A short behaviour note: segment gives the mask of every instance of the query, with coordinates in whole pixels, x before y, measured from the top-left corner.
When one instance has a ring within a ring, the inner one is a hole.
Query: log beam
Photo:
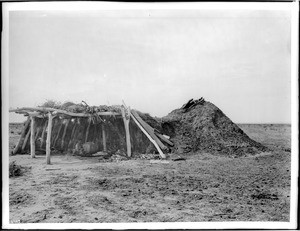
[[[159,146],[156,142],[148,133],[138,121],[131,113],[131,117],[138,126],[147,137],[154,145],[158,151],[161,157],[161,158],[165,159],[166,157],[164,153],[162,151]]]
[[[76,119],[74,122],[74,126],[73,126],[71,134],[71,138],[69,139],[73,140],[74,138],[76,127],[77,123]]]
[[[39,112],[34,111],[32,112],[27,112],[27,114],[31,117],[41,116],[40,115],[42,114]]]
[[[29,126],[30,122],[30,120],[31,119],[27,118],[27,121],[26,121],[23,129],[21,135],[20,139],[18,143],[14,149],[12,154],[15,155],[19,150],[22,146],[22,145],[24,142],[25,137],[26,135],[26,131]]]
[[[67,145],[68,149],[74,148],[73,147],[74,143],[73,141],[75,138],[75,132],[77,129],[77,125],[76,127],[77,123],[77,119],[75,119],[74,124],[72,128],[71,135],[69,141]]]
[[[31,133],[31,129],[29,129],[26,135],[25,139],[23,143],[22,147],[21,151],[22,149],[22,152],[24,152],[27,144],[28,142],[29,137]]]
[[[172,142],[162,135],[156,132],[155,131],[155,135],[160,139],[171,146],[175,146],[174,145]]]
[[[48,121],[46,121],[44,125],[41,137],[41,142],[40,147],[41,149],[44,143],[44,139],[45,133],[47,126]]]
[[[49,111],[48,116],[48,123],[47,132],[46,149],[46,164],[51,164],[50,155],[51,151],[50,147],[51,149],[51,139],[52,125],[52,121],[53,117],[51,113]]]
[[[129,130],[130,114],[130,109],[127,109],[125,113],[125,108],[123,107],[121,107],[121,111],[122,115],[125,128],[126,143],[127,147],[127,153],[128,157],[131,157],[131,149],[130,134]]]
[[[41,129],[41,127],[37,127],[35,134],[35,141],[36,141],[40,133]]]
[[[103,147],[103,151],[106,152],[107,152],[106,139],[106,131],[105,126],[106,125],[102,124],[102,135]]]
[[[63,114],[75,117],[90,117],[90,114],[84,113],[77,113],[71,112],[64,110],[51,108],[43,107],[24,107],[22,108],[12,109],[8,112],[24,113],[24,112],[29,114],[31,110],[32,112],[37,111],[40,113],[54,112],[55,113]],[[94,113],[100,116],[114,116],[121,115],[120,113],[108,111],[106,112],[100,112]]]
[[[166,150],[167,148],[168,147],[164,145],[155,134],[155,129],[153,128],[143,120],[142,119],[135,110],[132,110],[131,113],[131,115],[135,117],[135,118],[139,123],[147,132],[152,138],[157,143],[161,149]]]

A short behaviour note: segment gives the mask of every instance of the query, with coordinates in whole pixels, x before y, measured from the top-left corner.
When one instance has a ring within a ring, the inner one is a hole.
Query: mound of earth
[[[174,110],[166,116],[162,118],[162,130],[171,137],[171,139],[174,144],[174,152],[185,153],[199,151],[204,151],[212,153],[220,153],[229,156],[242,156],[248,154],[254,154],[268,150],[263,145],[251,139],[216,106],[210,102],[204,101],[200,104],[194,105],[191,108],[187,109],[183,107],[179,109]]]

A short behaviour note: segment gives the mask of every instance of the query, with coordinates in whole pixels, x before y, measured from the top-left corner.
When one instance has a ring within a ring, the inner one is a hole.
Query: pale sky
[[[291,16],[289,11],[266,10],[100,10],[91,11],[11,11],[9,15],[9,107],[37,106],[47,99],[51,99],[62,102],[68,101],[79,102],[83,100],[91,105],[110,104],[121,104],[123,100],[132,108],[160,117],[179,107],[191,98],[197,99],[203,97],[217,106],[231,119],[237,123],[291,123]],[[10,113],[10,121],[21,120],[14,113]]]

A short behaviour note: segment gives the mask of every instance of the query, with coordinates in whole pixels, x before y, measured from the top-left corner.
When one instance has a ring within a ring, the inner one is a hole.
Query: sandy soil
[[[289,221],[290,187],[290,125],[238,125],[252,138],[270,147],[272,151],[249,157],[232,158],[204,153],[197,153],[182,155],[186,160],[176,161],[171,160],[160,162],[141,159],[105,162],[98,157],[79,157],[68,155],[61,156],[57,155],[52,156],[52,165],[45,165],[45,156],[39,155],[34,159],[27,155],[10,156],[10,161],[16,161],[16,164],[27,167],[22,176],[10,178],[9,183],[10,223],[42,223],[99,222],[160,222],[211,221]],[[10,149],[12,149],[18,139],[20,127],[10,125]]]

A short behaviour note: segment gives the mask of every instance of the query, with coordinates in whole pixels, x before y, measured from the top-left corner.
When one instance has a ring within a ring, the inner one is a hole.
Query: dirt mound
[[[216,152],[230,156],[241,156],[247,154],[254,154],[266,150],[266,147],[251,139],[216,106],[209,102],[201,101],[201,104],[194,105],[190,108],[186,108],[184,104],[182,108],[174,110],[166,116],[162,118],[163,122],[162,127],[165,133],[171,137],[172,142],[174,142],[174,152],[185,153],[193,151],[206,151],[212,153]]]

